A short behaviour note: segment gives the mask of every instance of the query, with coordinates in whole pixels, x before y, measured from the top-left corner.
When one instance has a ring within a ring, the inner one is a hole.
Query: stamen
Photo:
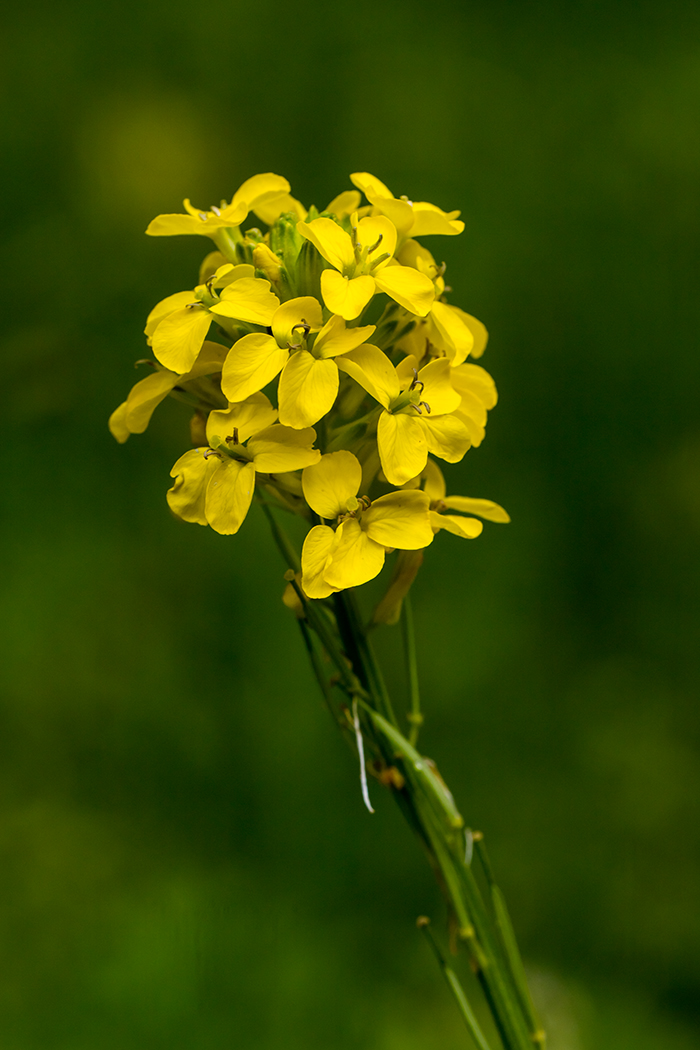
[[[199,300],[194,301],[196,302],[189,303],[185,305],[185,308],[189,309],[198,306],[203,306],[202,302]]]
[[[368,248],[368,254],[372,253],[378,248],[381,243],[383,239],[383,234],[380,234],[375,244]]]
[[[420,404],[424,406],[429,414],[431,414],[431,409],[430,405],[426,402],[421,400]]]
[[[209,217],[205,214],[207,213],[200,212],[199,215],[200,219],[204,222],[206,222],[208,218]]]
[[[239,439],[239,429],[236,427],[234,427],[233,434],[226,438],[226,442],[229,443],[233,442],[233,444],[238,445],[240,444]]]
[[[311,329],[311,326],[302,318],[300,323],[297,324],[292,327],[292,332],[298,329],[302,329],[304,333],[304,337],[308,336]]]
[[[218,217],[220,217],[221,213],[220,209],[216,206],[212,205],[210,210]]]
[[[215,456],[220,459],[222,458],[220,453],[213,449],[209,448],[203,455],[203,457],[206,461],[210,456]]]
[[[418,379],[418,373],[417,369],[413,368],[414,378],[409,389],[412,390],[420,388],[419,392],[422,393],[425,385],[424,382]]]

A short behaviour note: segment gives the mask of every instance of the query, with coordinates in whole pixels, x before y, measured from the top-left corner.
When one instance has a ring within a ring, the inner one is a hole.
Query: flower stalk
[[[482,323],[448,301],[444,270],[417,238],[461,234],[460,214],[398,196],[366,171],[350,175],[355,189],[342,191],[322,212],[293,198],[286,178],[269,173],[247,179],[229,201],[202,211],[184,201],[185,213],[156,216],[146,232],[153,236],[192,235],[208,238],[215,248],[203,260],[195,287],[174,293],[154,306],[144,331],[154,357],[151,374],[138,381],[110,418],[110,431],[119,442],[144,432],[156,407],[169,395],[194,410],[189,427],[190,446],[174,463],[167,500],[173,516],[229,536],[240,532],[254,500],[261,506],[287,568],[284,604],[294,612],[319,687],[343,735],[357,754],[362,798],[370,813],[375,782],[389,790],[422,845],[447,903],[451,949],[464,951],[483,994],[480,1006],[470,1002],[425,918],[419,921],[478,1050],[499,1050],[480,1025],[478,1014],[488,1010],[503,1050],[544,1048],[505,901],[493,877],[481,833],[470,832],[434,762],[417,749],[423,717],[410,589],[432,543],[442,531],[467,540],[480,536],[484,521],[507,523],[507,511],[490,500],[450,494],[436,458],[453,465],[483,441],[488,412],[498,402],[494,380],[475,360],[483,354],[488,336]],[[409,702],[403,727],[375,654],[371,634],[378,626],[401,624]],[[369,621],[362,615],[356,589],[382,574],[388,557],[394,557],[393,571]],[[307,529],[300,551],[279,522],[281,511],[294,515]],[[243,227],[250,213],[266,228]]]

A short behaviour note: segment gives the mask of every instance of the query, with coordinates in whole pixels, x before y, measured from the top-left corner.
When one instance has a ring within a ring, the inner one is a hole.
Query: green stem
[[[411,710],[407,717],[411,725],[409,736],[409,742],[415,747],[423,720],[423,716],[421,712],[420,695],[413,615],[410,594],[404,596],[401,620],[405,660],[408,681]]]
[[[505,1050],[531,1050],[544,1047],[544,1033],[535,1027],[535,1017],[505,903],[492,880],[491,868],[477,832],[473,841],[484,866],[491,898],[487,908],[475,875],[464,854],[464,822],[452,796],[433,763],[415,750],[417,723],[414,717],[409,739],[400,732],[389,694],[351,589],[333,594],[335,620],[324,610],[323,603],[306,598],[297,580],[299,557],[269,508],[263,506],[275,539],[291,571],[285,574],[297,593],[306,618],[302,631],[316,676],[330,704],[330,684],[324,675],[310,632],[314,632],[338,671],[337,683],[350,699],[358,750],[364,730],[387,767],[396,766],[403,780],[394,783],[396,800],[425,849],[458,924],[459,938],[467,949],[486,1002]],[[404,609],[404,639],[411,697],[411,715],[421,715],[414,633],[410,607]],[[440,956],[439,963],[479,1050],[490,1050],[475,1022],[474,1014],[455,973]]]
[[[434,953],[445,979],[453,994],[463,1018],[478,1050],[491,1050],[487,1041],[467,999],[457,975],[447,963],[429,925],[430,921],[427,917],[420,917],[417,921],[418,928],[423,932]]]

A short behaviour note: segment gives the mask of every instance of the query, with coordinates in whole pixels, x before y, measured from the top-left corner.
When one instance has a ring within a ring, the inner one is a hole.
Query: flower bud
[[[280,281],[281,271],[280,259],[275,255],[265,243],[258,243],[253,250],[253,263],[256,269],[260,270],[269,281],[276,284]]]

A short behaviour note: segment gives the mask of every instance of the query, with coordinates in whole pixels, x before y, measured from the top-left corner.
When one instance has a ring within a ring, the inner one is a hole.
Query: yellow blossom
[[[341,358],[339,368],[349,374],[382,406],[377,429],[378,450],[383,472],[390,484],[401,485],[422,472],[430,452],[450,462],[459,462],[470,446],[469,432],[463,421],[453,414],[460,404],[460,396],[451,384],[449,361],[443,358],[433,360],[418,371],[415,357],[406,358],[395,368],[383,352],[370,343]]]
[[[248,512],[254,493],[256,474],[280,474],[312,465],[320,459],[320,452],[312,448],[316,435],[314,429],[294,430],[275,422],[277,413],[263,393],[256,393],[245,401],[209,414],[206,431],[209,447],[193,449],[179,458],[170,473],[177,480],[168,493],[168,503],[175,514],[184,520],[210,526],[220,534],[233,534],[238,531]]]
[[[362,584],[374,578],[381,571],[387,551],[392,549],[417,550],[429,545],[433,536],[429,518],[429,497],[419,490],[404,490],[390,493],[371,502],[365,497],[357,498],[362,476],[362,468],[356,457],[347,450],[325,454],[315,466],[307,467],[302,474],[303,491],[307,503],[321,518],[338,523],[335,529],[328,525],[318,525],[311,529],[306,538],[302,552],[302,588],[310,598],[323,598],[336,591]]]
[[[436,234],[455,235],[463,231],[465,223],[458,221],[459,211],[446,212],[427,202],[412,202],[406,197],[397,199],[381,181],[367,172],[358,172],[350,176],[352,183],[362,191],[373,206],[374,212],[387,216],[394,224],[402,240],[406,238]]]
[[[499,523],[507,523],[511,520],[504,508],[492,501],[483,499],[458,496],[448,496],[444,478],[439,466],[429,458],[420,480],[423,489],[430,501],[430,515],[431,525],[435,532],[444,529],[463,538],[475,538],[481,534],[483,527],[482,522],[473,517],[448,514],[444,512],[451,509],[467,514],[476,515],[488,521]]]
[[[201,211],[191,205],[188,198],[183,202],[187,214],[165,214],[157,216],[148,226],[146,233],[152,236],[166,236],[182,234],[192,234],[208,236],[214,239],[221,230],[239,227],[250,211],[267,214],[274,210],[274,201],[287,196],[290,188],[287,179],[271,173],[254,176],[244,182],[234,195],[230,205],[223,200],[220,207],[214,207],[207,211]]]
[[[352,215],[352,237],[333,219],[321,216],[309,223],[301,222],[296,226],[300,234],[312,242],[321,255],[334,269],[324,269],[321,275],[321,291],[328,309],[347,320],[355,319],[359,316],[377,291],[384,292],[411,312],[423,317],[429,311],[434,295],[432,282],[413,268],[402,266],[393,258],[397,238],[396,229],[391,221],[383,216],[367,217],[358,220]]]
[[[306,296],[289,300],[278,307],[271,320],[272,334],[254,333],[244,336],[233,345],[223,369],[222,390],[230,402],[239,401],[265,386],[281,372],[278,392],[280,422],[296,429],[312,425],[331,409],[336,397],[339,383],[338,368],[333,358],[357,348],[375,331],[374,325],[348,329],[340,316],[332,316],[324,326],[321,305],[314,297]]]
[[[158,361],[170,370],[182,374],[191,368],[207,335],[212,322],[220,319],[233,319],[250,324],[267,325],[279,302],[270,289],[269,281],[254,277],[254,266],[246,264],[236,265],[226,264],[217,269],[213,278],[193,290],[175,293],[158,303],[148,316],[145,333]],[[216,288],[222,288],[220,296]]]

